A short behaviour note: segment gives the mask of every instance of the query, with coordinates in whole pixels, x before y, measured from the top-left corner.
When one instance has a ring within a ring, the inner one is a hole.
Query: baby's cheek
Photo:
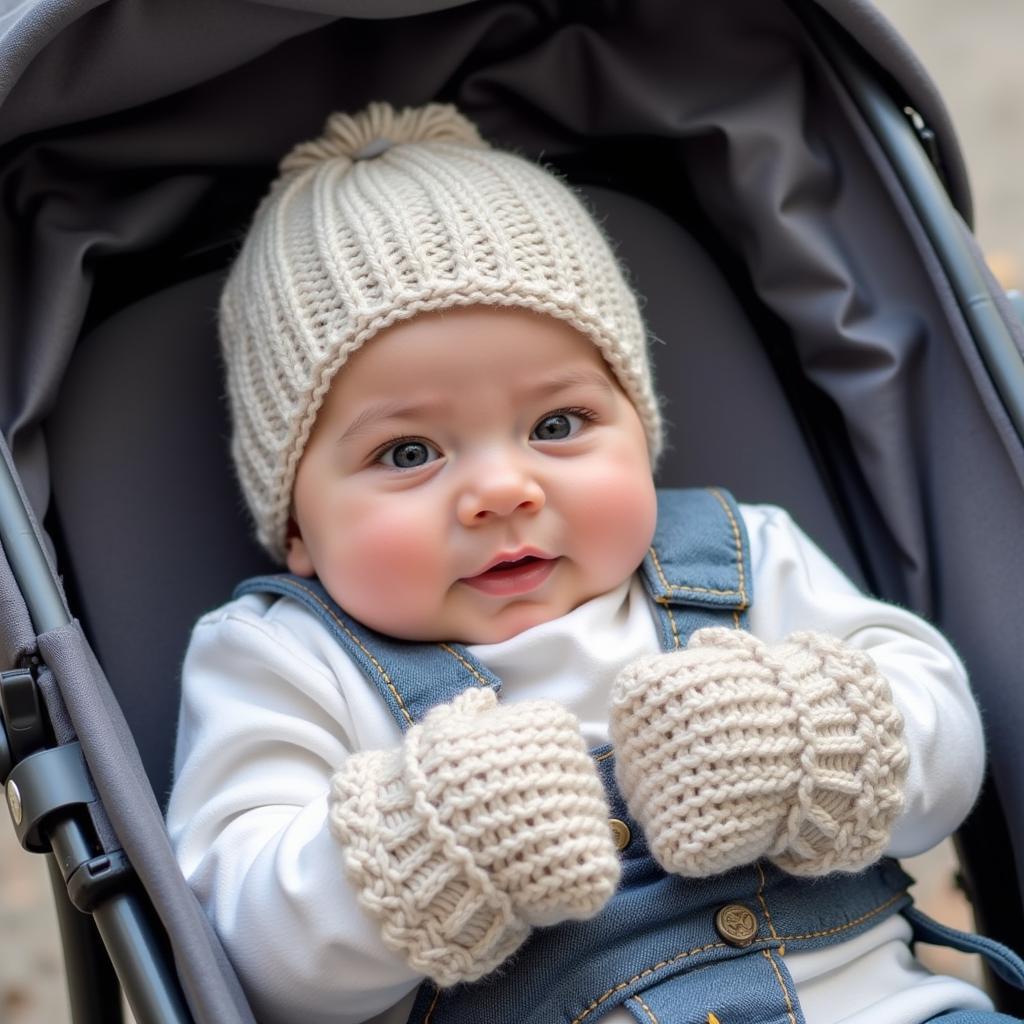
[[[656,521],[657,507],[655,492],[649,477],[639,473],[609,472],[604,479],[597,480],[589,502],[581,503],[582,519],[580,534],[611,575],[630,573],[645,556],[652,538]]]
[[[603,535],[603,539],[617,558],[632,561],[643,557],[649,546],[653,531],[655,517],[648,504],[626,495],[618,495],[606,501],[603,511],[603,515],[599,528]]]
[[[378,513],[367,520],[352,539],[352,554],[360,591],[360,603],[372,607],[374,618],[386,617],[389,611],[408,612],[407,604],[416,601],[425,589],[434,589],[439,586],[437,561],[438,543],[430,544],[422,525],[406,517]]]
[[[628,527],[633,532],[642,533],[648,529],[653,530],[653,524],[656,517],[656,492],[647,466],[635,466],[634,460],[623,457],[608,460],[608,464],[593,472],[587,488],[593,496],[600,495],[599,514],[590,516],[596,528],[600,528],[601,524],[614,525],[618,529]]]

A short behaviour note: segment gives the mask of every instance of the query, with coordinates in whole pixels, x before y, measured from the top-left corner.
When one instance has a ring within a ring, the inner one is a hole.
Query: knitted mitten
[[[443,986],[476,979],[493,970],[523,943],[532,926],[591,917],[601,910],[618,886],[619,865],[608,822],[609,811],[601,782],[572,713],[552,700],[499,704],[493,691],[482,688],[463,692],[450,704],[438,706],[408,732],[400,748],[353,754],[332,779],[329,806],[330,827],[344,845],[346,868],[363,907],[379,922],[386,945],[404,955],[412,967]]]
[[[766,856],[789,873],[806,876],[862,869],[882,855],[902,806],[908,755],[902,739],[903,723],[888,686],[868,656],[825,634],[795,633],[771,649],[747,632],[714,627],[696,632],[685,650],[642,658],[623,669],[613,690],[610,724],[619,785],[630,809],[645,831],[653,856],[667,871],[688,876],[709,876]]]

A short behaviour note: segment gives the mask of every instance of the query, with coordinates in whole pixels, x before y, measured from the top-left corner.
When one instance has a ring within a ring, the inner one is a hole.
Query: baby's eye
[[[546,415],[538,422],[533,429],[530,436],[531,440],[550,441],[565,439],[577,433],[588,418],[581,412],[563,410]]]
[[[381,452],[377,459],[378,462],[392,468],[405,469],[417,468],[440,457],[440,453],[433,445],[421,440],[403,440],[389,446]]]

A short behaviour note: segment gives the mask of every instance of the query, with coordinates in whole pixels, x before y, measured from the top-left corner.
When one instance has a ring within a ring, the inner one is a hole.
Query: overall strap
[[[284,573],[251,578],[238,585],[233,596],[258,593],[285,596],[300,603],[323,623],[353,661],[376,687],[403,731],[419,720],[435,705],[449,702],[460,693],[473,686],[489,686],[500,692],[500,681],[458,644],[413,642],[395,639],[371,630],[344,612],[317,580]]]
[[[743,518],[733,497],[720,488],[659,490],[657,526],[651,548],[641,567],[642,578],[650,596],[658,607],[663,649],[670,650],[684,647],[693,631],[710,626],[747,628],[747,611],[752,601],[752,581],[748,539]]]

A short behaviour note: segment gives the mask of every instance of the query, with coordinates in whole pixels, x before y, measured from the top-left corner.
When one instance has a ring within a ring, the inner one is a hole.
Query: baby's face
[[[594,345],[565,322],[526,311],[481,306],[420,315],[384,330],[356,353],[336,377],[299,466],[294,489],[294,525],[288,544],[288,568],[303,576],[316,574],[338,604],[363,624],[390,636],[419,641],[498,642],[565,613],[626,580],[641,563],[654,533],[656,502],[645,435],[638,416]]]

